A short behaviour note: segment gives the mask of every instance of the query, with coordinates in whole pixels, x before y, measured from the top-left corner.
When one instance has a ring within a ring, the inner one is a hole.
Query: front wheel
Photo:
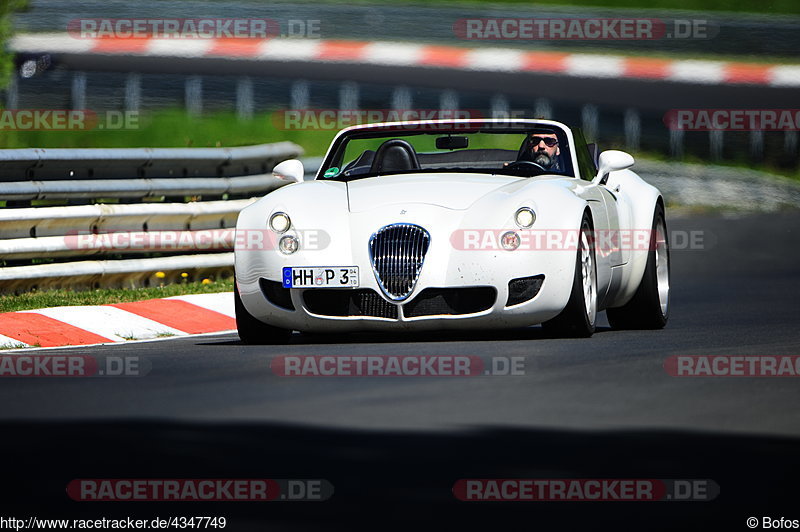
[[[242,302],[238,287],[234,281],[234,297],[236,321],[239,337],[243,343],[253,345],[280,344],[288,344],[292,331],[268,325],[260,321],[254,317],[247,311]]]
[[[611,326],[616,329],[659,329],[664,327],[668,321],[669,310],[670,267],[668,236],[663,206],[659,203],[655,208],[647,262],[642,280],[633,298],[625,306],[607,309],[607,317]]]
[[[550,335],[562,337],[589,337],[594,333],[597,310],[597,282],[593,232],[590,215],[587,211],[582,218],[572,289],[570,297],[566,306],[558,316],[541,324]]]

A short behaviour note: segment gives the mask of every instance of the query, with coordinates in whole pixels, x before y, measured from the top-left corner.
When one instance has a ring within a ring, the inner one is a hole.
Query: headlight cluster
[[[515,216],[515,221],[517,225],[521,228],[526,229],[531,227],[534,223],[536,219],[536,216],[533,210],[527,207],[522,207],[516,211]]]
[[[291,235],[287,235],[282,237],[279,241],[279,248],[282,253],[287,254],[291,254],[295,252],[299,249],[299,239],[296,237]]]
[[[276,212],[270,217],[268,222],[270,229],[279,234],[283,234],[290,229],[292,225],[290,217],[285,212]],[[299,248],[300,243],[298,237],[293,235],[283,235],[278,242],[278,247],[281,252],[288,255],[296,252]]]
[[[269,225],[272,230],[278,233],[283,233],[287,231],[291,226],[291,220],[287,214],[282,212],[276,212],[270,217],[269,221]]]
[[[528,229],[536,222],[536,214],[530,207],[522,207],[515,212],[514,219],[515,222],[520,229]],[[510,251],[516,250],[521,245],[521,236],[515,231],[508,231],[501,235],[500,244],[503,249]]]
[[[521,239],[518,233],[512,231],[508,231],[501,236],[500,243],[503,249],[511,251],[516,250],[519,246],[521,242]]]

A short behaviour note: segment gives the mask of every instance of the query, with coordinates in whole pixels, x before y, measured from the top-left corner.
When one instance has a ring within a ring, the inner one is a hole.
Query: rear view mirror
[[[445,137],[438,137],[436,140],[436,149],[447,149],[451,150],[458,149],[464,149],[468,147],[469,143],[469,139],[464,136],[449,136]]]
[[[629,154],[625,152],[617,150],[606,150],[599,155],[598,172],[593,182],[596,184],[604,184],[609,172],[621,170],[631,167],[634,163],[634,158]]]
[[[301,161],[295,159],[291,159],[282,162],[275,166],[272,171],[273,176],[282,180],[292,182],[299,182],[303,181],[304,175],[304,168]]]

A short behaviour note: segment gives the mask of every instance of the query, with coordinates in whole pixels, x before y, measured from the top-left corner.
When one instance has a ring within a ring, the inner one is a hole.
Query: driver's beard
[[[533,161],[534,162],[548,169],[553,163],[553,159],[544,152],[538,152],[535,157]]]

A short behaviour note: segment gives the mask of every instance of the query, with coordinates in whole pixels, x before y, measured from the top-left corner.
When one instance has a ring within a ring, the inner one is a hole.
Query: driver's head
[[[560,155],[560,151],[557,136],[552,130],[544,129],[537,129],[528,136],[528,149],[530,152],[530,160],[546,168],[552,167],[556,161],[556,157]]]

